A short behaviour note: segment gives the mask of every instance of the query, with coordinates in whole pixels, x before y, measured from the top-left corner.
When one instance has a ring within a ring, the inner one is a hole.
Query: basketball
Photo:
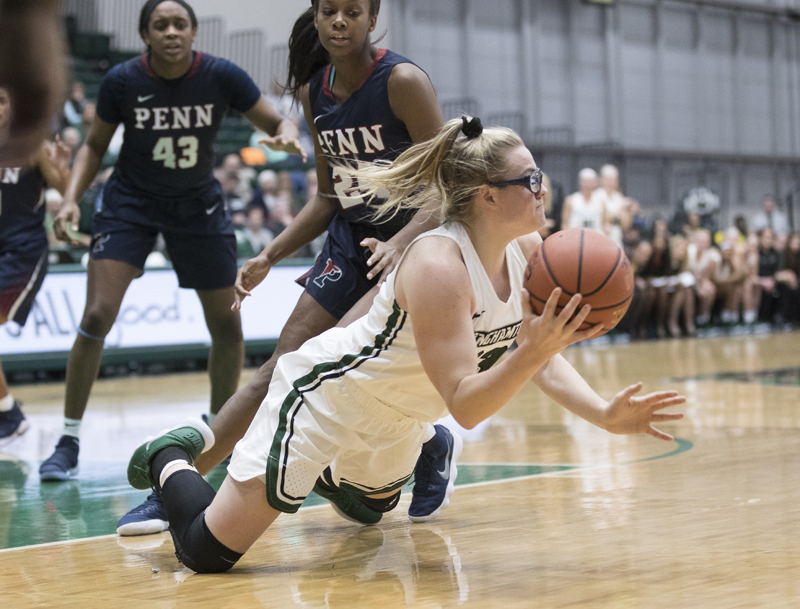
[[[604,333],[615,327],[623,317],[630,305],[634,288],[634,278],[632,266],[621,248],[608,237],[597,231],[575,228],[563,230],[550,236],[539,246],[529,260],[524,284],[531,296],[532,306],[536,314],[541,314],[549,296],[556,287],[561,287],[563,292],[559,300],[557,313],[563,308],[574,294],[578,293],[582,295],[581,307],[588,303],[593,308],[580,329],[586,329],[595,324],[603,324]]]

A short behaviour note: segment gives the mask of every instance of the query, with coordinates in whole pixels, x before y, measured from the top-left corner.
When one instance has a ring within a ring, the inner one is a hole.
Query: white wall
[[[227,31],[241,30],[257,28],[261,29],[266,33],[268,46],[288,42],[292,27],[298,16],[310,6],[310,0],[231,0],[227,3],[216,0],[188,0],[199,18],[215,16],[221,16],[226,20]],[[382,32],[386,27],[390,1],[383,0],[376,33]],[[385,46],[382,41],[381,46]]]
[[[288,42],[292,27],[298,16],[310,6],[310,0],[231,0],[225,3],[218,0],[189,0],[198,18],[221,17],[225,20],[227,33],[244,30],[260,29],[265,33],[267,47]],[[132,50],[143,46],[138,36],[138,15],[144,0],[103,0],[95,5],[97,12],[100,29],[113,34],[122,42],[118,47]],[[386,29],[392,0],[383,0],[375,38]],[[388,37],[380,45],[386,45]]]

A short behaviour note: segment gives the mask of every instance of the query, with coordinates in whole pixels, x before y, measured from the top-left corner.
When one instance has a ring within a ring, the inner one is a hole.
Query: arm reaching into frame
[[[618,393],[608,403],[595,393],[582,376],[559,353],[537,371],[532,380],[543,392],[569,411],[597,426],[615,434],[648,434],[665,441],[673,441],[674,437],[655,428],[652,424],[683,419],[684,414],[680,413],[661,413],[662,409],[684,403],[687,399],[672,390],[656,392],[637,397],[642,388],[641,382],[629,386]]]

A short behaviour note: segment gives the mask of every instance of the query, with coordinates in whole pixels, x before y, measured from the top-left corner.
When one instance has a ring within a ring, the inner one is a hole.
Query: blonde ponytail
[[[435,138],[412,146],[391,162],[381,161],[360,169],[342,168],[357,180],[366,199],[381,202],[371,203],[375,221],[385,221],[406,210],[423,210],[436,215],[441,221],[462,221],[470,215],[474,198],[481,185],[504,178],[506,155],[511,149],[524,145],[520,137],[510,129],[500,127],[488,128],[478,135],[463,135],[467,120],[455,119],[447,122]]]

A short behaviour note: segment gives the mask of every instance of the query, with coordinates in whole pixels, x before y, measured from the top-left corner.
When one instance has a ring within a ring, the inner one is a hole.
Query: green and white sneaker
[[[362,503],[354,493],[341,489],[333,484],[332,480],[326,478],[329,474],[329,468],[318,479],[313,489],[316,494],[328,500],[337,514],[346,520],[357,524],[369,526],[379,523],[382,518],[383,513],[374,510]]]
[[[200,454],[210,449],[215,441],[214,435],[210,427],[199,418],[188,418],[180,426],[163,430],[156,436],[149,437],[145,442],[135,450],[129,462],[127,473],[129,482],[134,488],[142,490],[155,487],[156,483],[151,476],[150,468],[153,458],[157,452],[167,447],[174,446],[185,450],[192,461]]]

